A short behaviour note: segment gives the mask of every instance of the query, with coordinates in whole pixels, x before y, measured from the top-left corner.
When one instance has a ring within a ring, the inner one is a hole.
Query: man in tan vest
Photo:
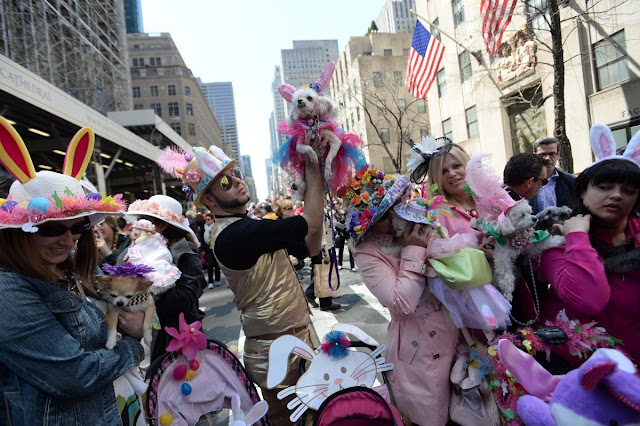
[[[211,245],[215,256],[235,296],[234,302],[241,314],[241,320],[246,338],[244,353],[244,361],[253,378],[262,389],[262,394],[270,406],[268,416],[273,425],[290,425],[287,400],[279,401],[276,395],[281,389],[295,384],[299,376],[298,370],[299,358],[291,357],[289,361],[289,374],[278,388],[268,389],[266,385],[269,349],[272,341],[283,335],[294,335],[311,345],[309,322],[309,309],[298,277],[288,258],[288,254],[303,258],[320,253],[323,221],[324,190],[319,165],[313,163],[305,155],[305,174],[306,186],[304,214],[281,220],[253,220],[247,216],[247,204],[250,200],[245,183],[238,171],[233,169],[233,161],[224,155],[210,149],[209,154],[219,161],[220,167],[211,167],[211,161],[200,161],[199,170],[212,179],[203,178],[197,185],[192,185],[196,193],[196,202],[203,204],[216,215],[216,227]],[[185,170],[185,176],[189,176],[188,166]]]

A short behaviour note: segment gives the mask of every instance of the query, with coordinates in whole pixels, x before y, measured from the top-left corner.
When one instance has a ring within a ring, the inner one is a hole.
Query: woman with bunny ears
[[[566,245],[553,248],[544,252],[541,259],[542,271],[551,284],[551,292],[543,308],[543,316],[547,319],[554,319],[559,310],[565,309],[569,319],[577,319],[584,322],[595,321],[612,335],[624,341],[623,348],[636,362],[640,361],[640,272],[637,263],[628,261],[630,254],[638,253],[640,242],[640,220],[637,216],[640,200],[638,196],[640,189],[640,132],[636,134],[629,143],[623,155],[615,155],[616,145],[608,126],[597,124],[592,127],[590,134],[591,142],[597,161],[580,174],[576,181],[575,192],[579,202],[573,217],[564,222],[559,228],[566,239]]]
[[[120,195],[105,198],[96,192],[85,196],[80,180],[92,155],[94,138],[92,129],[83,128],[75,136],[68,147],[62,174],[48,171],[36,172],[24,142],[8,121],[0,117],[0,160],[17,181],[12,184],[7,200],[0,200],[0,324],[0,394],[5,402],[0,405],[0,424],[29,425],[42,424],[77,425],[118,424],[122,422],[114,391],[114,380],[142,361],[145,352],[138,341],[142,336],[142,320],[131,329],[120,330],[135,337],[124,336],[111,351],[106,349],[107,332],[105,315],[97,306],[87,300],[86,295],[95,295],[93,285],[97,259],[97,249],[90,226],[110,215],[123,213],[125,207]],[[127,406],[125,410],[127,416],[136,410]]]

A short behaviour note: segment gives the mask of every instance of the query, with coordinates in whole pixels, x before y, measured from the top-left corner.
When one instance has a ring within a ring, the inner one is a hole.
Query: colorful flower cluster
[[[388,189],[392,186],[395,181],[394,176],[377,170],[374,166],[366,166],[357,172],[355,177],[351,182],[344,197],[348,208],[353,211],[348,226],[349,235],[353,237],[361,235],[370,225],[373,218],[381,201],[385,196]]]
[[[111,265],[104,262],[102,266],[102,270],[106,273],[113,276],[128,276],[132,278],[146,278],[148,274],[155,271],[154,268],[147,265],[139,264],[133,264],[129,262],[125,262],[120,265]]]
[[[175,213],[169,209],[158,204],[147,200],[135,200],[129,207],[128,212],[134,212],[137,214],[147,213],[159,216],[162,219],[168,222],[175,222],[180,223],[184,222],[184,216]]]

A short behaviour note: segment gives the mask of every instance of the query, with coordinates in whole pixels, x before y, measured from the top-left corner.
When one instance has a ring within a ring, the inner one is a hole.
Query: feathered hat
[[[26,232],[38,232],[37,224],[55,220],[64,220],[87,217],[91,223],[95,223],[110,215],[118,215],[124,212],[125,205],[121,194],[105,197],[96,192],[86,195],[80,180],[84,174],[92,154],[94,145],[94,131],[87,127],[80,129],[72,139],[67,148],[62,174],[50,171],[40,171],[36,173],[31,157],[23,140],[13,126],[4,118],[0,116],[0,161],[17,180],[10,187],[8,199],[0,199],[0,229],[11,228],[21,228]]]
[[[179,149],[166,148],[156,161],[159,166],[166,172],[182,180],[183,184],[182,189],[184,193],[188,196],[194,195],[195,206],[202,207],[201,198],[205,194],[215,178],[217,176],[225,171],[235,168],[236,162],[225,154],[223,150],[211,144],[209,150],[198,147],[192,147],[192,153]]]
[[[412,140],[409,141],[412,150],[410,159],[407,163],[407,169],[410,173],[410,180],[414,183],[423,183],[428,171],[431,158],[442,156],[450,152],[453,144],[450,138],[446,137],[439,137],[437,138],[429,136],[430,137],[422,137],[422,143],[416,143]]]

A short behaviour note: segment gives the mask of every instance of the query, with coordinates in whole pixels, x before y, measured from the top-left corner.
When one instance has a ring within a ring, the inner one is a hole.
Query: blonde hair
[[[292,200],[288,199],[280,199],[275,202],[274,211],[274,213],[279,217],[283,217],[283,210],[292,209],[293,209],[294,204]]]
[[[453,156],[465,166],[470,161],[470,156],[463,148],[456,144],[452,144],[452,147],[449,153],[443,156],[435,157],[430,160],[427,176],[429,184],[437,184],[438,188],[435,193],[446,196],[450,194],[445,194],[442,189],[443,181],[442,176],[444,159],[449,156]]]

